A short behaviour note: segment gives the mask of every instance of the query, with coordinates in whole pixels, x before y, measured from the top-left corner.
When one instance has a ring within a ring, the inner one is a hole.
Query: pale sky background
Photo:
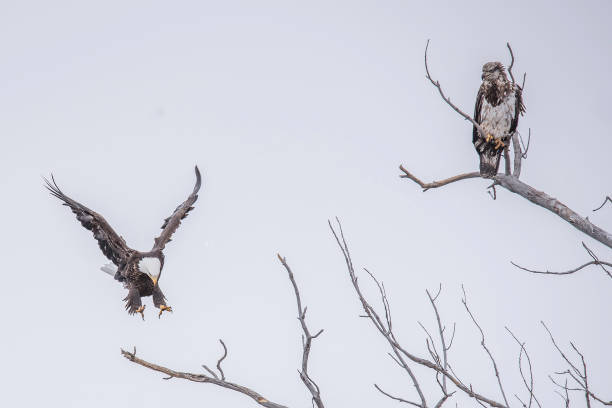
[[[565,368],[539,323],[545,320],[563,347],[573,340],[586,355],[594,389],[611,399],[612,333],[610,317],[612,281],[595,268],[567,277],[534,276],[511,267],[510,260],[536,268],[566,269],[588,261],[581,240],[609,261],[612,253],[552,214],[502,189],[494,202],[486,192],[486,180],[470,180],[423,194],[415,184],[398,178],[401,162],[425,180],[438,179],[479,168],[471,140],[471,126],[447,107],[424,77],[423,50],[429,37],[431,70],[457,105],[472,113],[482,64],[496,59],[508,64],[507,40],[516,51],[516,76],[528,71],[524,97],[527,110],[518,127],[524,135],[531,126],[533,139],[521,179],[559,199],[607,230],[612,229],[612,207],[591,213],[612,190],[610,179],[610,96],[612,92],[612,3],[608,1],[419,2],[397,1],[261,1],[175,2],[171,1],[92,2],[0,1],[0,115],[3,234],[0,399],[1,406],[103,407],[256,406],[249,398],[214,386],[171,380],[126,361],[118,350],[137,346],[140,357],[183,371],[201,372],[201,363],[214,365],[221,351],[217,339],[223,338],[230,349],[224,367],[228,379],[253,388],[273,401],[295,407],[311,406],[297,372],[301,359],[301,336],[292,289],[275,252],[287,257],[300,287],[312,330],[326,329],[313,347],[310,370],[328,407],[395,407],[399,404],[378,394],[372,383],[411,400],[417,398],[407,376],[388,358],[386,343],[363,318],[341,256],[327,228],[327,218],[341,216],[356,265],[368,267],[387,285],[398,335],[405,347],[425,357],[424,335],[416,320],[435,328],[425,290],[444,285],[439,308],[446,323],[457,322],[457,334],[450,358],[462,379],[492,398],[500,399],[490,364],[478,343],[478,334],[460,305],[462,282],[498,362],[508,395],[524,394],[517,367],[518,347],[505,331],[506,324],[527,344],[535,368],[537,394],[545,407],[561,404],[546,375]],[[161,286],[175,312],[158,320],[148,297],[146,322],[126,313],[123,306],[124,288],[98,269],[106,261],[92,237],[67,209],[43,190],[41,177],[53,171],[63,191],[102,214],[133,248],[149,250],[162,222],[193,188],[195,163],[203,171],[204,185],[195,209],[167,247]],[[432,402],[438,394],[430,373],[416,369]],[[460,397],[459,406],[476,405]]]

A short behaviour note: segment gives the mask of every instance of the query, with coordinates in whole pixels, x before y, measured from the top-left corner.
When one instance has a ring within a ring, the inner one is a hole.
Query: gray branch
[[[232,390],[245,395],[253,399],[258,404],[267,408],[287,408],[286,406],[272,402],[258,393],[251,389],[241,385],[220,379],[216,376],[211,376],[204,374],[198,374],[176,371],[141,359],[136,356],[136,350],[129,352],[121,349],[121,354],[127,359],[132,362],[155,371],[166,374],[168,379],[173,378],[179,378],[200,383],[208,383],[216,385],[220,387]]]
[[[316,404],[317,408],[325,408],[320,394],[320,388],[310,376],[308,372],[308,361],[313,339],[317,338],[323,331],[323,329],[319,330],[315,335],[311,335],[305,320],[307,308],[302,306],[301,299],[298,287],[291,269],[287,263],[285,258],[278,254],[276,255],[286,270],[293,287],[296,299],[298,312],[298,319],[301,325],[303,333],[303,344],[302,367],[300,372],[299,370],[300,377],[302,381],[311,394],[313,403]]]
[[[559,384],[553,377],[549,377],[553,383],[561,388],[565,391],[565,398],[569,402],[568,391],[578,391],[584,393],[587,407],[590,408],[592,399],[606,406],[612,406],[612,400],[606,401],[594,393],[590,388],[588,380],[587,365],[584,356],[574,344],[573,342],[569,342],[571,347],[580,358],[580,368],[573,362],[569,358],[558,345],[553,336],[550,330],[543,321],[541,323],[547,332],[555,348],[568,366],[567,370],[555,374],[560,375],[566,375],[566,380],[564,385]],[[567,377],[571,378],[575,383],[575,387],[568,387],[567,382]]]
[[[386,340],[391,348],[395,360],[409,375],[413,385],[419,396],[421,402],[416,404],[423,408],[428,406],[419,384],[407,360],[427,368],[447,378],[460,390],[468,396],[475,399],[480,404],[487,404],[492,407],[507,408],[509,404],[496,401],[473,390],[472,385],[468,386],[456,376],[448,362],[445,363],[448,368],[446,368],[438,362],[419,357],[403,348],[397,339],[392,329],[388,299],[384,290],[378,280],[370,273],[370,275],[378,287],[382,302],[385,308],[385,318],[383,319],[370,304],[361,290],[347,243],[340,222],[336,217],[338,232],[329,220],[328,223],[331,231],[343,255],[352,284],[363,308],[365,315]],[[440,406],[450,397],[452,393],[444,395],[435,406]],[[451,346],[445,346],[446,351]],[[409,403],[407,399],[401,399]]]
[[[612,235],[606,231],[594,224],[587,218],[581,216],[554,197],[552,197],[542,191],[537,190],[513,176],[502,174],[497,174],[493,179],[495,184],[526,199],[539,206],[548,210],[561,218],[580,231],[612,249]],[[400,175],[401,178],[407,178],[413,181],[426,191],[433,188],[437,188],[457,181],[472,178],[480,178],[479,172],[465,173],[439,181],[428,183],[423,182],[411,173],[401,165],[400,169],[404,174]]]

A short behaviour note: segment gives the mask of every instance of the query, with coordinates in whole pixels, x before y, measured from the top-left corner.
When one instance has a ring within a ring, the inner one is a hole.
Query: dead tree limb
[[[349,248],[344,235],[340,221],[336,217],[337,231],[329,220],[328,223],[330,229],[343,255],[353,287],[364,311],[365,315],[378,331],[386,340],[392,351],[391,356],[406,372],[409,376],[412,384],[418,395],[420,402],[414,402],[401,398],[410,404],[424,408],[428,405],[420,384],[408,362],[412,362],[432,370],[448,379],[462,392],[474,399],[480,404],[486,404],[492,407],[507,408],[509,404],[489,398],[474,390],[471,385],[467,385],[457,377],[450,365],[446,361],[447,369],[441,364],[439,359],[429,360],[418,356],[408,351],[400,344],[393,331],[393,327],[390,308],[386,292],[382,284],[366,269],[365,270],[377,286],[385,313],[383,318],[368,301],[362,291],[355,271]],[[444,392],[442,397],[435,406],[441,406],[453,394]],[[382,393],[389,396],[386,392]]]
[[[550,196],[544,192],[537,190],[513,176],[509,176],[504,174],[498,174],[493,177],[495,184],[528,200],[535,204],[544,208],[555,214],[583,233],[612,249],[612,235],[606,231],[594,224],[587,218],[581,216],[577,213],[555,198]],[[401,165],[400,169],[404,174],[399,176],[402,178],[408,178],[412,180],[426,191],[432,188],[437,188],[461,180],[480,177],[479,172],[466,173],[445,179],[439,182],[424,183]]]
[[[323,331],[323,329],[319,330],[315,335],[311,335],[305,320],[307,307],[302,307],[301,298],[298,287],[291,269],[287,263],[285,258],[278,254],[276,255],[287,272],[295,293],[298,311],[298,319],[300,322],[303,333],[303,345],[302,368],[299,372],[302,381],[311,394],[313,403],[318,408],[325,408],[320,393],[320,388],[310,376],[308,372],[308,361],[312,343]]]
[[[553,271],[545,270],[547,271],[534,270],[523,267],[513,262],[510,263],[518,268],[531,273],[538,274],[565,275],[573,274],[589,266],[593,265],[597,265],[601,267],[604,272],[608,277],[612,279],[612,272],[605,268],[607,267],[605,266],[612,267],[612,263],[601,261],[590,248],[588,248],[584,242],[581,243],[587,252],[593,259],[593,261],[588,262],[576,268],[564,271],[557,272]]]
[[[603,202],[600,206],[593,210],[594,212],[599,210],[608,202],[610,202],[612,205],[612,198],[611,200],[610,196],[606,196]]]
[[[141,359],[136,356],[136,350],[131,352],[121,349],[121,354],[127,359],[132,362],[155,371],[166,374],[168,379],[173,378],[179,378],[200,383],[208,383],[216,385],[220,387],[232,390],[247,396],[251,398],[260,405],[267,408],[287,408],[286,406],[272,402],[258,393],[251,389],[241,385],[221,379],[216,375],[197,374],[185,372],[176,371],[154,363]]]
[[[462,284],[463,297],[461,301],[470,317],[473,322],[478,329],[481,335],[481,345],[489,357],[493,367],[495,375],[497,379],[498,385],[506,406],[509,406],[501,379],[498,367],[496,362],[491,352],[487,346],[485,342],[485,336],[483,331],[469,307],[467,301],[467,295]]]
[[[588,380],[587,365],[584,356],[572,341],[569,345],[580,358],[580,364],[575,363],[564,353],[555,340],[550,330],[543,321],[541,323],[547,332],[555,348],[568,366],[567,370],[555,373],[558,375],[565,376],[565,383],[563,386],[551,376],[549,377],[554,384],[561,388],[566,392],[566,397],[568,391],[572,391],[583,392],[587,407],[591,408],[591,399],[592,399],[606,406],[612,406],[612,400],[606,401],[594,393],[590,388]],[[576,384],[572,387],[568,387],[567,383],[568,377]]]
[[[532,365],[530,357],[525,346],[525,343],[520,341],[507,326],[506,329],[517,343],[520,347],[518,362],[519,371],[524,385],[527,390],[529,394],[529,401],[528,408],[532,408],[531,407],[534,400],[538,406],[538,407],[542,408],[542,406],[537,398],[535,394],[534,387],[534,382]],[[522,363],[522,357],[524,353],[528,364],[530,378],[528,383],[523,372]],[[523,406],[527,406],[527,404],[523,403]]]

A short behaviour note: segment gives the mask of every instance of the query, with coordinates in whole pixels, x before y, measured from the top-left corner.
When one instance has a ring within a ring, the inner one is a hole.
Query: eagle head
[[[483,65],[481,78],[484,80],[493,81],[501,78],[506,79],[505,70],[504,65],[500,62],[488,62]]]
[[[138,267],[141,272],[147,274],[151,279],[156,286],[161,273],[161,264],[160,260],[156,257],[143,257],[139,262]]]

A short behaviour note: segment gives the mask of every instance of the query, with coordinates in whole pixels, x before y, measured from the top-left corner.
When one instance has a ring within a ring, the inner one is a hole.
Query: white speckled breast
[[[514,93],[511,93],[503,102],[496,106],[491,105],[484,97],[483,100],[480,115],[481,123],[480,123],[484,130],[496,138],[501,138],[508,135],[512,121],[515,116],[516,101],[516,97]]]

